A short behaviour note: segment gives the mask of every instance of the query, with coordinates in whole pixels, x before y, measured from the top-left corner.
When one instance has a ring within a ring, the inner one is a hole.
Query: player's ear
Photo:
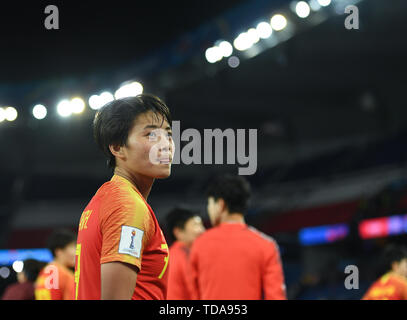
[[[219,198],[217,202],[218,207],[219,211],[219,212],[223,212],[227,210],[227,207],[225,202],[224,199],[220,198]]]
[[[181,240],[182,242],[182,229],[178,228],[180,227],[176,227],[173,229],[173,233],[175,237],[177,240]]]
[[[54,251],[55,255],[55,258],[58,258],[62,253],[63,255],[63,250],[60,248],[56,248]]]
[[[121,159],[124,159],[125,157],[124,150],[123,146],[111,144],[110,146],[109,144],[109,149],[113,156],[117,157]]]

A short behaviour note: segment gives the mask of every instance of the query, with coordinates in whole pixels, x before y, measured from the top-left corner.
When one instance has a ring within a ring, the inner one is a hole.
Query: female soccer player
[[[96,114],[94,122],[94,136],[97,143],[107,156],[109,166],[115,170],[112,179],[101,186],[83,212],[79,224],[75,271],[75,299],[166,299],[167,282],[168,248],[166,241],[153,211],[146,201],[156,178],[167,178],[170,174],[174,145],[171,138],[171,118],[169,109],[160,99],[151,95],[143,94],[138,96],[113,101],[105,106]]]

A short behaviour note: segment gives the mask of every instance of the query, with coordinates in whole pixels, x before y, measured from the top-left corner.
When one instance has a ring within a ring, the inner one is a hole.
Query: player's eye
[[[153,131],[152,131],[146,135],[150,136],[149,137],[155,138],[157,136],[155,132]]]
[[[170,137],[172,137],[172,132],[167,132],[167,136]]]

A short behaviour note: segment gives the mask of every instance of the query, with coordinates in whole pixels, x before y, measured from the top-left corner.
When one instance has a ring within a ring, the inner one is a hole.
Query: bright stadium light
[[[71,104],[69,100],[62,100],[62,101],[58,103],[57,107],[57,111],[60,116],[63,117],[67,117],[71,115],[72,113],[72,108]]]
[[[230,57],[232,55],[233,51],[233,46],[227,41],[221,41],[218,46],[221,51],[223,57]]]
[[[208,62],[210,63],[214,63],[221,60],[223,56],[222,49],[216,46],[213,47],[209,48],[208,48],[205,53],[205,56]]]
[[[331,4],[331,0],[318,0],[318,2],[321,6],[325,7],[330,5]]]
[[[270,23],[271,26],[274,30],[279,31],[283,30],[287,25],[287,20],[284,16],[280,14],[276,14],[271,18]]]
[[[89,99],[89,104],[90,108],[94,110],[98,110],[102,105],[102,103],[101,99],[99,95],[92,95]]]
[[[24,267],[24,265],[23,261],[17,260],[13,262],[12,266],[15,272],[19,273],[20,271],[21,273]]]
[[[321,5],[319,4],[318,0],[311,0],[309,1],[309,5],[311,9],[311,10],[315,11],[319,11],[321,9]]]
[[[258,35],[261,39],[265,39],[269,38],[272,34],[272,30],[273,31],[269,23],[265,22],[261,22],[257,25],[256,30]]]
[[[77,114],[78,114],[82,113],[85,109],[85,103],[82,98],[76,97],[72,99],[70,101],[72,113]]]
[[[5,267],[1,267],[0,270],[0,277],[4,278],[2,279],[7,279],[9,277],[10,273],[10,272],[9,268]]]
[[[143,90],[143,86],[138,82],[131,82],[133,83],[129,83],[122,86],[115,92],[115,98],[118,99],[129,97],[138,96],[136,95],[142,94]]]
[[[5,109],[5,119],[8,121],[13,121],[17,119],[18,114],[16,109],[12,107],[8,107],[6,108]]]
[[[100,95],[100,97],[101,107],[110,102],[114,100],[114,97],[110,92],[106,91],[104,92]]]
[[[0,106],[0,122],[3,122],[6,118],[5,112],[4,108],[1,108]]]
[[[297,15],[301,18],[305,18],[309,16],[310,12],[310,8],[308,4],[304,1],[297,2],[295,10]]]
[[[46,107],[40,104],[37,104],[39,105],[34,106],[32,111],[33,115],[36,119],[40,120],[45,118],[47,114],[47,110]]]
[[[253,44],[258,43],[260,39],[257,31],[255,28],[250,28],[247,32],[248,36]]]
[[[234,46],[237,50],[242,51],[249,49],[251,46],[252,48],[253,43],[248,33],[241,33],[234,41]]]
[[[239,66],[240,62],[239,58],[235,56],[233,56],[228,59],[228,65],[232,68],[237,68]]]

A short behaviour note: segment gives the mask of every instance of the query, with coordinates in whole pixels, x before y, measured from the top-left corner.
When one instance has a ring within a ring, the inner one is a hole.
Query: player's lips
[[[171,164],[172,162],[172,158],[164,158],[162,159],[161,159],[156,160],[161,164]]]

